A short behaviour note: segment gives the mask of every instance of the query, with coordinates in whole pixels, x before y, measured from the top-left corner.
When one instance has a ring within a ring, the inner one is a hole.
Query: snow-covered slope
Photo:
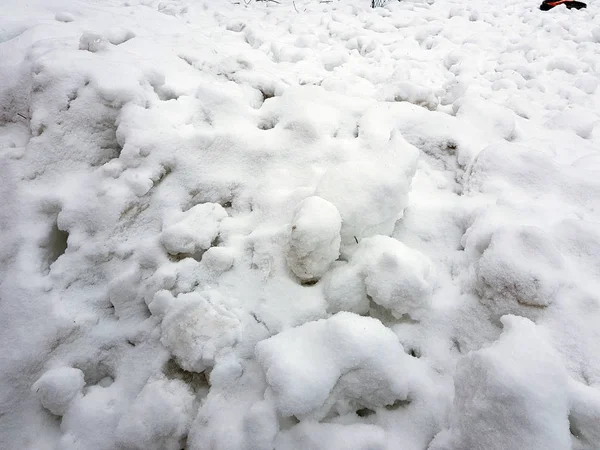
[[[42,450],[193,450],[600,449],[600,9],[592,1],[587,9],[539,11],[537,0],[401,1],[371,10],[369,0],[230,1],[226,0],[4,0],[0,28],[0,448]]]

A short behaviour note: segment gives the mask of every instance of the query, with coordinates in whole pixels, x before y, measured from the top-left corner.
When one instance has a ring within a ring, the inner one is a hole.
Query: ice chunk
[[[340,244],[341,216],[333,204],[319,197],[313,196],[302,201],[293,219],[287,261],[291,270],[303,281],[318,280],[329,268],[339,255]]]
[[[408,382],[411,360],[404,352],[395,334],[376,319],[345,312],[341,312],[328,319],[310,322],[288,330],[258,343],[255,352],[258,360],[265,372],[268,384],[273,394],[278,409],[283,416],[313,417],[322,418],[332,409],[342,414],[363,407],[372,408],[394,403],[397,399],[406,399],[408,391]]]
[[[83,372],[79,369],[68,367],[60,367],[46,372],[35,382],[32,388],[44,408],[56,415],[62,416],[71,402],[81,391],[85,384]]]

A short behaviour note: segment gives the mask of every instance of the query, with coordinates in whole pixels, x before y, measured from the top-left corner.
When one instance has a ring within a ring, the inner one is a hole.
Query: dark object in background
[[[389,0],[372,0],[371,3],[371,7],[374,8],[383,6],[388,3]]]
[[[544,0],[540,6],[540,10],[547,11],[557,6],[563,4],[569,9],[573,8],[578,9],[586,8],[588,6],[584,3],[579,1],[573,0]]]

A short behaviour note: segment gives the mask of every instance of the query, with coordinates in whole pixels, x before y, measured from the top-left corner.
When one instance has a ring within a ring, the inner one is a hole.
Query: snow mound
[[[466,192],[478,191],[487,194],[496,195],[509,205],[514,205],[525,202],[530,202],[538,207],[543,206],[549,210],[564,204],[567,209],[564,213],[571,212],[586,216],[600,207],[600,183],[594,172],[588,173],[575,169],[570,165],[562,164],[546,152],[511,143],[497,143],[489,146],[482,150],[472,165],[466,184]]]
[[[216,359],[220,353],[234,346],[240,338],[240,320],[222,304],[217,295],[208,293],[203,294],[195,293],[180,294],[168,309],[162,323],[161,342],[170,350],[184,370],[195,372],[201,372],[214,365]]]
[[[429,308],[434,284],[434,272],[433,265],[427,257],[418,251],[410,248],[398,240],[385,236],[374,236],[362,240],[348,263],[338,266],[331,274],[326,282],[325,293],[331,310],[335,312],[344,310],[362,314],[369,310],[369,298],[376,304],[388,309],[395,317],[399,318],[406,314],[416,320],[422,318]]]
[[[600,430],[597,425],[600,418],[600,390],[594,387],[589,386],[571,379],[569,383],[570,410],[569,419],[571,431],[577,440],[573,448],[596,448],[600,443]]]
[[[161,235],[161,241],[165,248],[170,254],[175,255],[179,254],[196,256],[211,247],[212,243],[219,233],[220,222],[227,217],[227,213],[221,205],[212,203],[204,203],[195,206],[187,211],[173,217],[169,217],[166,222],[165,227]]]
[[[339,213],[333,204],[316,196],[307,198],[301,202],[291,224],[291,233],[287,261],[290,268],[298,278],[304,281],[311,281],[318,280],[328,270],[331,264],[339,257],[341,220]]]
[[[81,37],[79,43],[79,49],[88,51],[94,53],[107,50],[110,44],[110,42],[102,35],[89,32],[85,32]]]
[[[489,347],[470,353],[459,361],[455,378],[455,397],[449,433],[442,433],[430,447],[431,450],[476,448],[495,449],[521,448],[536,449],[562,449],[571,448],[568,417],[569,405],[567,386],[567,374],[561,359],[532,322],[524,318],[513,316],[503,316],[504,331],[499,339]]]
[[[118,444],[128,449],[143,450],[177,450],[181,449],[191,423],[195,398],[193,393],[187,384],[180,380],[169,380],[165,378],[150,379],[124,414],[119,420],[116,430],[116,437]]]
[[[43,407],[55,415],[62,416],[66,411],[69,405],[77,395],[80,395],[85,384],[83,371],[70,367],[62,367],[47,371],[33,384],[32,389],[35,393]]]
[[[406,158],[405,162],[400,161],[352,161],[337,165],[327,170],[316,189],[315,194],[334,204],[337,208],[342,218],[342,244],[351,245],[358,239],[378,234],[390,235],[393,230],[395,223],[401,216],[408,202],[408,193],[411,181],[416,169],[416,162],[418,154],[412,154]]]
[[[257,344],[255,353],[265,372],[268,385],[273,394],[278,411],[284,416],[323,418],[332,410],[341,415],[364,407],[373,408],[390,404],[407,398],[409,381],[411,377],[411,357],[405,354],[396,336],[376,319],[356,315],[352,313],[341,312],[328,319],[311,322],[283,332]]]
[[[294,426],[291,430],[282,432],[276,440],[275,445],[275,450],[295,450],[300,449],[323,450],[385,450],[385,433],[383,429],[375,425],[361,424],[355,424],[351,426],[347,426],[340,424],[311,422],[307,421]]]
[[[598,59],[600,8],[592,1],[585,10],[541,10],[525,1],[499,8],[492,0],[394,1],[373,9],[369,0],[192,1],[186,0],[32,0],[4,2],[0,24],[0,416],[0,448],[123,450],[130,448],[206,450],[339,449],[424,450],[433,439],[452,448],[600,448],[598,387],[600,383],[600,149]],[[500,317],[512,313],[535,321],[508,325],[501,339]],[[568,372],[568,386],[564,388],[559,364]],[[564,432],[567,409],[571,433]]]
[[[569,276],[565,259],[550,237],[540,228],[529,226],[515,226],[498,229],[492,236],[488,247],[484,252],[477,265],[477,278],[480,295],[488,302],[514,302],[529,306],[540,307],[548,306],[554,302],[561,288],[568,282]]]

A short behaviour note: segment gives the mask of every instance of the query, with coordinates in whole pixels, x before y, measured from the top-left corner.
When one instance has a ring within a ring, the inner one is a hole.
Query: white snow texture
[[[587,8],[539,10],[540,0],[327,0],[25,0],[0,3],[0,450],[592,450],[600,447],[600,5],[590,0]]]

